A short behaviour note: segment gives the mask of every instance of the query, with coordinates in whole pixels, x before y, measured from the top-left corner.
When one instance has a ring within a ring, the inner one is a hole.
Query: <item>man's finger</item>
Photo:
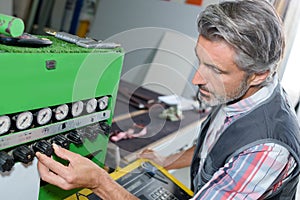
[[[138,154],[138,157],[143,158],[150,158],[154,157],[154,151],[151,149],[146,149],[144,150]]]
[[[40,159],[40,162],[38,162],[38,168],[40,176],[42,180],[48,182],[48,183],[56,185],[60,187],[66,187],[68,183],[61,177],[57,174],[53,173],[48,167],[41,162],[44,158],[44,155],[40,154],[42,153],[37,152],[37,157]],[[46,156],[45,156],[45,157],[49,158]]]
[[[45,155],[40,153],[41,152],[37,152],[36,155],[40,163],[42,164],[48,169],[61,176],[65,176],[68,172],[68,171],[67,167],[60,163]],[[42,170],[45,170],[42,165]]]
[[[55,144],[53,144],[54,151],[57,156],[65,160],[70,161],[78,156],[78,155],[66,149],[62,148]]]
[[[151,149],[145,149],[139,153],[138,152],[138,156],[140,156],[146,154],[152,153],[155,152]]]
[[[148,148],[149,149],[145,149],[140,153],[153,153],[154,151],[153,150]]]
[[[49,168],[47,167],[43,164],[41,163],[43,162],[38,162],[37,164],[40,175],[43,175],[49,172]],[[36,154],[39,159],[41,157],[41,153],[37,152]]]

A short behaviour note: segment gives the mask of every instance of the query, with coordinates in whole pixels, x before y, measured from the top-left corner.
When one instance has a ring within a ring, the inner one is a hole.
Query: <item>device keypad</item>
[[[169,191],[162,187],[160,187],[158,188],[149,195],[154,199],[152,200],[178,200],[178,198],[177,198],[171,193]]]

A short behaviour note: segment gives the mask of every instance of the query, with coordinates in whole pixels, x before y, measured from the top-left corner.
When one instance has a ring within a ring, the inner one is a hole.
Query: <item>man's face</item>
[[[199,99],[204,103],[210,106],[213,106],[225,103],[231,102],[240,98],[245,98],[250,95],[251,91],[248,90],[250,85],[248,79],[249,79],[246,73],[238,68],[234,61],[235,52],[233,48],[224,41],[210,41],[201,36],[198,39],[197,44],[195,50],[197,56],[199,60],[199,67],[192,80],[193,84],[198,85],[199,87]]]

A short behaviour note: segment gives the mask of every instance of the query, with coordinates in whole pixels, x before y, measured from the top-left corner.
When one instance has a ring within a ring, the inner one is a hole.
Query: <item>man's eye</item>
[[[216,66],[208,65],[204,65],[213,72],[217,74],[222,74],[222,71],[215,67]]]
[[[220,70],[216,68],[212,68],[213,71],[218,74],[222,74],[222,70],[221,72]]]
[[[198,65],[202,64],[201,63],[201,59],[200,58],[196,59],[198,60]]]

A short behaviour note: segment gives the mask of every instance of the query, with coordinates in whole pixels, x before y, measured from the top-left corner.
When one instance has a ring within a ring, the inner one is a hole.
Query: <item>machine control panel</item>
[[[69,150],[70,143],[77,145],[82,145],[85,139],[92,141],[96,140],[99,133],[109,134],[110,127],[105,121],[111,117],[111,111],[107,109],[109,102],[109,96],[105,96],[98,98],[94,98],[83,101],[77,101],[73,103],[44,108],[6,115],[0,116],[0,131],[1,135],[0,140],[0,148],[3,159],[7,161],[0,166],[0,171],[4,172],[11,170],[14,162],[21,162],[27,164],[33,160],[35,152],[39,151],[49,156],[53,155],[52,143],[55,143]]]

